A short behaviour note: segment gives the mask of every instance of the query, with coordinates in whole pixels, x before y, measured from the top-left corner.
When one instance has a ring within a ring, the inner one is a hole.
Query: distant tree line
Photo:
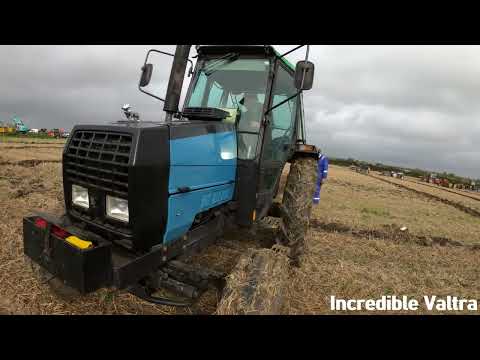
[[[447,180],[452,183],[469,185],[473,179],[477,184],[480,183],[480,179],[475,179],[463,177],[457,175],[453,173],[428,171],[416,168],[409,168],[401,167],[379,163],[373,163],[366,161],[359,160],[351,158],[344,159],[342,158],[329,158],[329,162],[332,164],[342,166],[351,166],[368,167],[374,171],[385,171],[402,172],[409,176],[421,178],[426,176],[429,174],[436,173],[439,178],[443,178]]]

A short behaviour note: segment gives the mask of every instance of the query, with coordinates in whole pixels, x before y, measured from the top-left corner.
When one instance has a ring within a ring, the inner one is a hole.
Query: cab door
[[[282,171],[294,148],[294,136],[296,136],[296,126],[297,108],[300,97],[297,96],[269,112],[266,117],[266,124],[263,139],[262,151],[260,159],[258,189],[257,208],[258,216],[261,217],[265,216],[269,209],[273,200]],[[270,108],[295,95],[298,91],[294,86],[293,75],[293,71],[289,70],[281,63],[277,61],[277,69],[272,90],[271,103]]]

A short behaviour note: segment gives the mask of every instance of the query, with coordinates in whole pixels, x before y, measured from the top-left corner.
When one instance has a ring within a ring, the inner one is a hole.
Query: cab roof
[[[197,45],[196,50],[198,54],[220,54],[228,52],[237,52],[249,54],[255,54],[274,55],[279,56],[281,55],[273,46],[269,45]],[[291,63],[284,57],[280,58],[280,59],[290,70],[295,71],[295,66]]]

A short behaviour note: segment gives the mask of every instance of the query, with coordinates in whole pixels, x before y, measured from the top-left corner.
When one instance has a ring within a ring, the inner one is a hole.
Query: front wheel
[[[314,193],[317,176],[316,172],[317,160],[309,156],[292,161],[283,195],[280,227],[283,237],[283,245],[287,246],[290,250],[290,257],[295,265],[299,265],[300,257],[304,253],[305,244],[305,238],[307,234],[309,226],[312,206],[312,198]]]

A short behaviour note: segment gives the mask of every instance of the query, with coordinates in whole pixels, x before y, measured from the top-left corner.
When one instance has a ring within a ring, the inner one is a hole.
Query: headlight
[[[114,197],[107,195],[106,198],[106,212],[107,216],[124,222],[128,222],[129,220],[128,202],[127,200]]]
[[[89,207],[89,200],[88,191],[86,188],[76,185],[72,185],[72,201],[75,205],[88,209]]]

